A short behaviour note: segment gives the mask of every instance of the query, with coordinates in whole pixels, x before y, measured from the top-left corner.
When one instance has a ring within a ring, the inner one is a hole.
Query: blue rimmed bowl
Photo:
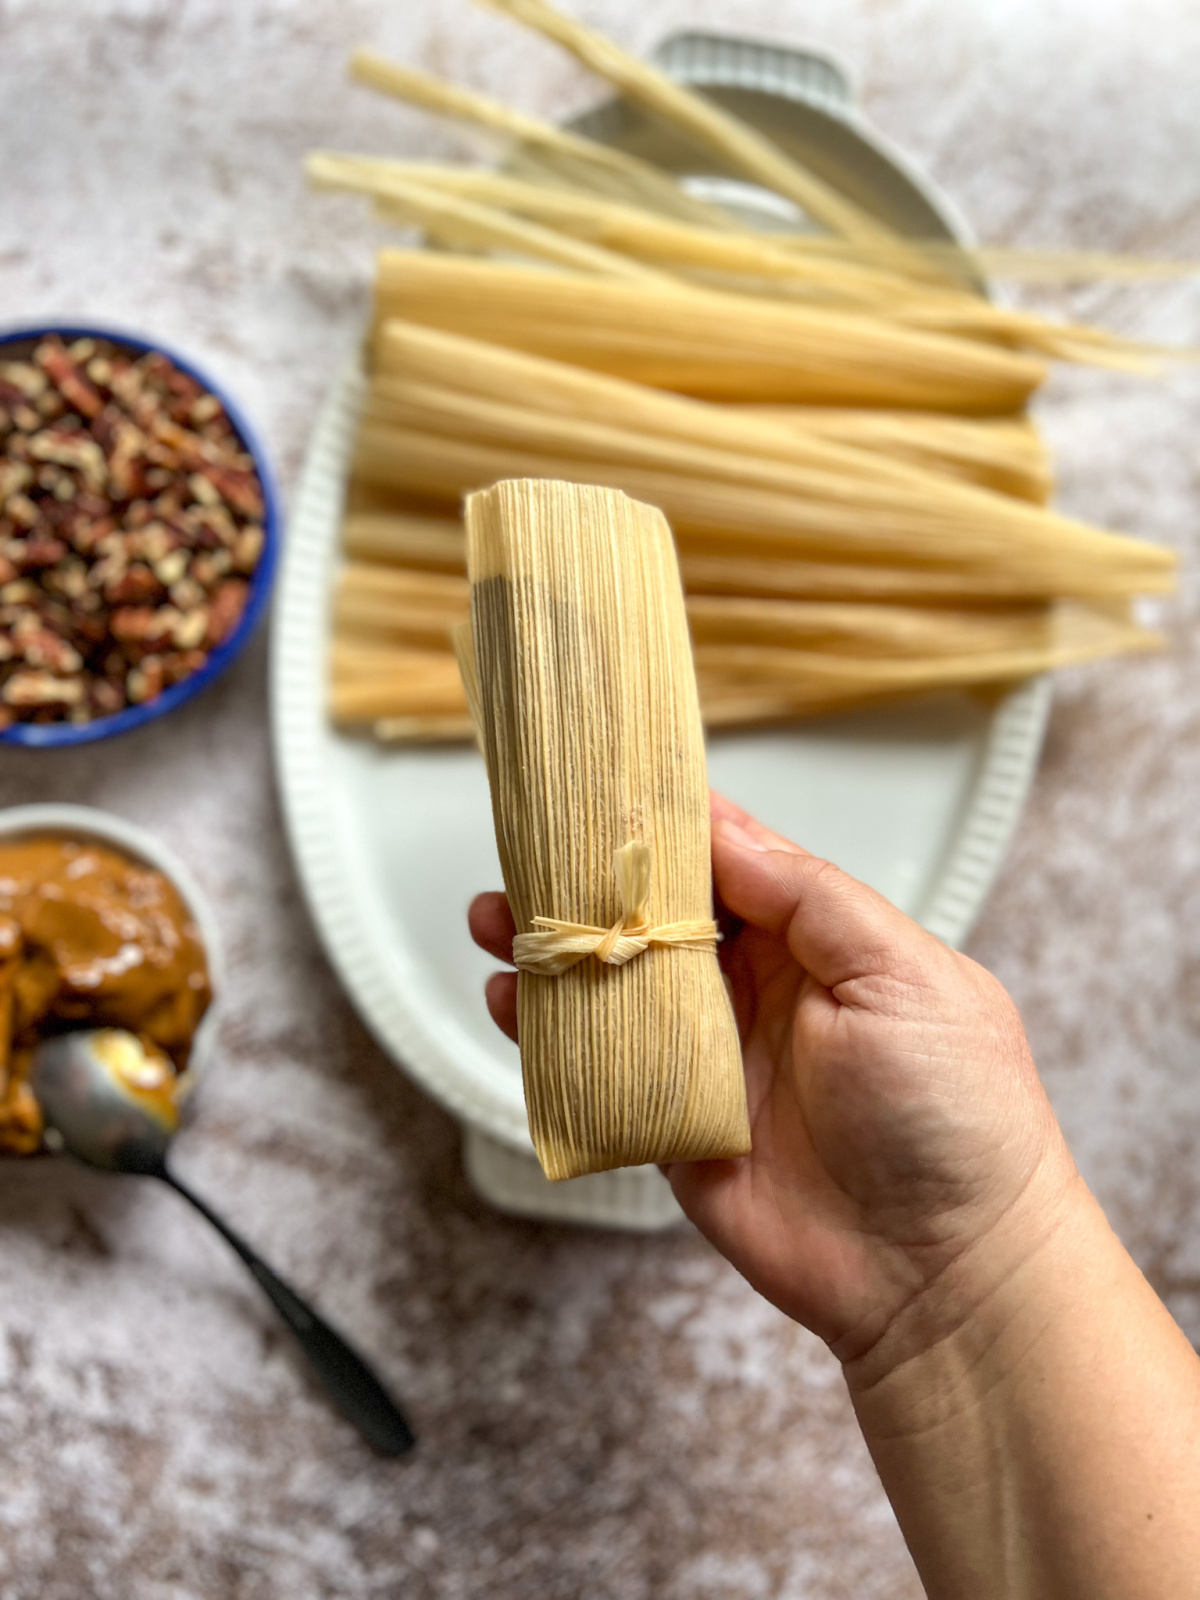
[[[210,653],[204,666],[188,677],[165,689],[154,699],[84,723],[16,723],[0,732],[0,743],[42,747],[78,745],[127,732],[163,716],[199,694],[228,668],[248,643],[267,603],[277,564],[282,530],[282,510],[279,494],[264,447],[235,400],[206,371],[162,341],[149,341],[118,328],[71,323],[17,326],[0,331],[0,360],[6,359],[9,348],[56,334],[66,342],[86,337],[108,341],[119,348],[142,354],[160,353],[220,401],[240,443],[251,459],[262,490],[264,543],[258,563],[250,578],[247,602],[234,632]]]

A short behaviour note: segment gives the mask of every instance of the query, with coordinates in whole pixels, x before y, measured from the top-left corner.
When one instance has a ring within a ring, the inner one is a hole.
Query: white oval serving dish
[[[483,982],[495,964],[470,942],[464,914],[472,894],[501,883],[484,768],[474,748],[389,749],[333,731],[325,716],[328,616],[346,477],[364,381],[356,359],[338,376],[316,423],[291,518],[273,628],[272,721],[283,806],[299,873],[324,946],[363,1019],[390,1056],[467,1126],[466,1165],[476,1187],[497,1205],[522,1213],[640,1228],[668,1226],[680,1215],[664,1182],[654,1169],[636,1169],[549,1185],[531,1156],[516,1048],[495,1030],[483,1002]],[[1047,679],[994,699],[959,693],[780,729],[714,735],[708,748],[711,783],[778,830],[868,881],[951,945],[967,936],[999,865],[1036,766],[1051,694]],[[851,108],[840,70],[818,56],[691,33],[668,40],[658,55],[667,70],[724,100],[909,233],[966,238],[965,227],[942,197]],[[687,174],[691,155],[621,102],[582,119],[589,129]]]

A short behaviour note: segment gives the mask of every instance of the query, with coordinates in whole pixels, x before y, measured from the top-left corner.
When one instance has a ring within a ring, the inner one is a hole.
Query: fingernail
[[[717,827],[724,839],[737,847],[763,854],[770,848],[740,823],[725,817],[718,822]]]

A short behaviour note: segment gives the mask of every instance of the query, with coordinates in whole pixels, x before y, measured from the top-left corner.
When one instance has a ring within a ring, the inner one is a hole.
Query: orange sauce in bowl
[[[0,1150],[27,1152],[39,1147],[44,1123],[27,1080],[35,1047],[44,1035],[73,1027],[122,1028],[141,1037],[148,1049],[168,1058],[178,1073],[185,1071],[194,1034],[211,1000],[211,985],[201,935],[180,893],[163,873],[98,842],[55,835],[0,839]]]

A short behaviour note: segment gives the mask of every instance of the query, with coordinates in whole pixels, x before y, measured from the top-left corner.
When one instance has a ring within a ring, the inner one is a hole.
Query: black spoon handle
[[[218,1230],[241,1259],[292,1330],[331,1398],[345,1415],[380,1453],[394,1457],[411,1450],[416,1440],[404,1416],[365,1361],[259,1258],[222,1218],[163,1165],[154,1172],[185,1198]]]

